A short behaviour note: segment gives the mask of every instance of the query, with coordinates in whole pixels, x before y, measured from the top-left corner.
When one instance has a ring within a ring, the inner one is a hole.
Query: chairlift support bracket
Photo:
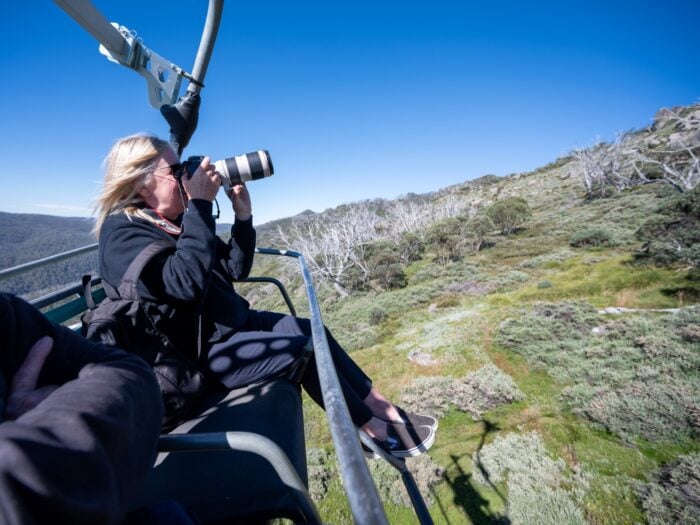
[[[146,79],[150,105],[158,110],[164,104],[172,105],[177,101],[183,76],[191,81],[197,82],[191,75],[178,66],[167,60],[145,46],[136,33],[116,23],[111,24],[117,29],[127,43],[125,47],[126,53],[116,53],[107,48],[104,44],[100,44],[99,52],[112,62],[117,63],[134,70]]]

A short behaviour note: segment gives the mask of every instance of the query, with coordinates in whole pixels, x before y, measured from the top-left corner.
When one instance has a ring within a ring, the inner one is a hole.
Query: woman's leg
[[[208,354],[209,368],[227,388],[237,388],[285,374],[301,353],[310,336],[310,325],[308,325],[309,335],[295,322],[295,318],[276,313],[251,311],[251,316],[245,330],[237,333],[227,340],[214,344]],[[371,419],[373,415],[363,400],[371,385],[368,378],[352,363],[357,370],[354,375],[354,384],[349,381],[341,369],[338,369],[339,382],[354,423],[361,427]],[[323,407],[321,389],[313,356],[302,379],[302,384],[313,400]],[[362,389],[359,395],[356,390],[358,383]],[[334,341],[335,346],[340,349],[339,345]],[[341,357],[340,362],[346,360]]]
[[[251,311],[245,332],[240,332],[232,337],[225,350],[217,354],[217,344],[209,354],[212,370],[220,374],[222,369],[241,367],[249,372],[242,374],[247,378],[268,374],[273,370],[285,373],[299,354],[311,335],[311,328],[309,320],[272,312]],[[391,453],[400,457],[410,456],[426,451],[434,440],[434,432],[427,427],[418,428],[397,426],[386,421],[401,420],[395,407],[373,387],[371,381],[339,345],[326,328],[326,335],[341,387],[353,422],[370,436],[389,444]],[[323,408],[322,394],[313,354],[302,380],[303,388]],[[226,375],[227,379],[242,375],[234,369]],[[284,357],[276,356],[282,352]]]
[[[358,396],[364,400],[370,393],[372,389],[372,381],[342,348],[327,328],[325,330],[330,352],[339,375],[343,377]],[[312,337],[310,320],[274,312],[255,311],[258,322],[257,329],[281,333],[288,333]]]
[[[345,383],[351,388],[354,395],[345,395],[352,415],[355,414],[361,417],[353,417],[353,421],[370,435],[383,440],[386,436],[386,421],[400,421],[401,417],[396,409],[372,384],[371,380],[342,348],[327,328],[325,330],[330,352],[337,370],[343,391],[348,392]],[[275,312],[256,311],[256,328],[276,332],[300,334],[311,337],[311,325],[308,319],[295,317]],[[315,372],[305,386],[310,394],[322,407],[321,392]],[[312,360],[308,366],[315,370],[315,364]],[[363,406],[356,402],[356,396],[361,399]]]

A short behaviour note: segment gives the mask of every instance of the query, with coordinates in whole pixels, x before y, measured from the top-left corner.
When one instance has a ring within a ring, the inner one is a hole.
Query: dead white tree
[[[366,245],[376,239],[376,233],[378,218],[375,212],[365,203],[357,203],[345,207],[340,211],[329,212],[292,225],[287,233],[278,227],[278,233],[282,242],[290,248],[303,253],[312,273],[332,285],[340,295],[346,296],[350,293],[344,280],[351,269],[357,269],[364,278],[368,278],[370,271],[365,255]]]
[[[610,144],[599,142],[589,148],[573,150],[573,155],[581,167],[585,191],[589,198],[607,193],[608,189],[619,191],[636,186],[652,183],[667,183],[681,192],[692,190],[700,183],[700,105],[695,105],[680,111],[665,109],[656,125],[666,131],[647,140],[631,132],[621,134]]]
[[[587,197],[591,198],[598,195],[605,195],[610,186],[619,191],[635,185],[634,177],[630,176],[629,157],[632,150],[632,141],[630,133],[622,133],[617,135],[615,140],[611,143],[604,143],[599,140],[592,147],[574,150],[573,155],[581,167],[583,178],[583,182]]]
[[[425,229],[433,220],[432,215],[433,207],[429,204],[422,201],[408,200],[398,200],[390,203],[386,210],[386,214],[382,224],[387,238],[395,242],[399,242],[404,233],[414,233],[422,238],[425,234]]]
[[[700,183],[700,118],[700,105],[697,111],[688,111],[684,114],[671,109],[666,109],[663,114],[664,126],[671,126],[677,131],[668,137],[665,147],[654,149],[647,147],[634,150],[630,160],[639,183],[660,182],[667,183],[681,192],[692,190]],[[660,176],[650,179],[648,172],[650,167],[656,169]]]

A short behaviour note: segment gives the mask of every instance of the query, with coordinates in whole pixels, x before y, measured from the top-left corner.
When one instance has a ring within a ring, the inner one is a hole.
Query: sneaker
[[[410,413],[399,407],[395,406],[401,418],[398,420],[384,420],[391,424],[410,426],[416,427],[421,426],[430,426],[435,432],[438,427],[438,420],[431,416]]]
[[[435,432],[430,426],[417,426],[415,427],[402,424],[396,424],[389,422],[387,425],[388,436],[384,441],[373,438],[373,440],[380,448],[395,457],[402,458],[416,456],[426,452],[433,444],[435,440]],[[378,458],[377,454],[363,446],[366,456],[372,458]]]

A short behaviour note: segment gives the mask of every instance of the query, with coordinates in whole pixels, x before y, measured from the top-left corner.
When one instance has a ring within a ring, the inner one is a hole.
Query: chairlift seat
[[[146,481],[141,505],[168,499],[175,499],[193,511],[203,523],[224,523],[229,519],[249,523],[276,517],[286,517],[297,520],[303,517],[296,499],[274,470],[267,459],[253,453],[239,450],[221,450],[223,451],[159,453],[154,467]],[[284,379],[275,379],[210,397],[196,416],[175,428],[170,435],[233,431],[252,432],[268,438],[278,445],[289,459],[304,484],[308,485],[302,407],[299,387]]]

